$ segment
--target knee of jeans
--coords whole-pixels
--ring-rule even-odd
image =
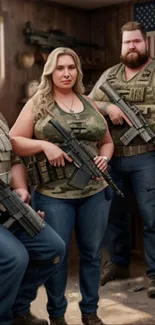
[[[20,250],[13,252],[15,253],[11,256],[12,262],[13,260],[12,267],[14,267],[16,269],[16,273],[18,270],[18,272],[22,272],[26,270],[29,262],[29,257],[28,253],[25,248],[26,247],[22,247],[22,249],[18,249]]]
[[[61,238],[59,238],[59,242],[57,244],[56,252],[54,260],[54,264],[61,263],[64,259],[66,251],[66,246],[64,242]]]
[[[85,260],[89,261],[93,260],[98,259],[101,257],[101,248],[99,246],[101,245],[90,245],[88,246],[82,247],[80,250],[80,258],[84,259]]]
[[[151,232],[155,232],[155,222],[154,218],[150,219],[149,218],[145,221],[144,222],[144,231]]]
[[[42,264],[51,263],[55,265],[60,264],[63,262],[65,255],[66,251],[66,247],[64,241],[59,237],[58,237],[56,242],[54,246],[54,248],[52,244],[49,246],[48,247],[48,253],[43,255],[41,259],[35,260],[35,263],[40,264],[40,263]]]

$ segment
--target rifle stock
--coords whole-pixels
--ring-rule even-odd
[[[98,50],[98,49],[102,49],[103,47],[96,44],[89,43],[71,36],[67,35],[63,32],[60,30],[48,30],[50,31],[33,30],[31,27],[31,22],[27,21],[23,30],[24,37],[27,44],[38,47],[42,49],[42,51],[49,52],[55,48],[64,46],[65,47],[70,47],[74,48],[79,47],[87,47],[92,48]]]

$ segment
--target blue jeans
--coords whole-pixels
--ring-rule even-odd
[[[9,230],[6,229],[0,224],[0,325],[8,325],[12,324],[13,319],[17,316],[26,314],[30,308],[30,304],[35,298],[38,287],[44,283],[52,273],[56,272],[60,266],[64,257],[65,251],[65,245],[63,241],[50,226],[46,224],[45,228],[37,235],[33,238],[28,235],[25,230],[24,230],[18,226],[13,225]]]
[[[135,195],[140,213],[143,220],[144,228],[144,241],[145,257],[148,265],[147,274],[148,276],[155,275],[155,151],[130,157],[113,157],[111,161],[111,175],[119,188],[124,192],[125,190],[126,184],[129,180]],[[114,194],[109,217],[109,221],[106,236],[106,245],[110,253],[112,262],[128,265],[130,256],[129,233],[128,227],[127,212],[125,208],[125,202]],[[109,237],[111,241],[107,241]]]
[[[76,239],[79,250],[79,273],[80,289],[82,297],[80,304],[80,308],[82,312],[96,312],[98,303],[98,292],[100,280],[101,250],[101,244],[107,225],[108,217],[111,201],[105,197],[105,190],[103,190],[95,195],[84,198],[72,199],[60,199],[54,198],[35,192],[32,196],[32,204],[34,204],[35,208],[45,211],[45,220],[60,236],[64,241],[66,245],[66,253],[65,258],[57,274],[49,278],[45,285],[48,296],[48,306],[47,306],[50,317],[64,315],[67,306],[67,302],[65,296],[65,292],[67,280],[67,265],[68,251],[71,240],[72,231],[75,229]]]

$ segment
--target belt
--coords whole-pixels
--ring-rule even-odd
[[[145,145],[130,146],[124,147],[126,146],[116,146],[114,150],[114,156],[120,157],[127,156],[132,156],[145,153],[150,151],[154,151],[155,149],[155,145],[153,144],[143,144]]]

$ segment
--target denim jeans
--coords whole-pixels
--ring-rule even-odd
[[[148,265],[147,274],[148,276],[155,275],[155,151],[130,157],[113,157],[111,161],[111,175],[119,188],[124,192],[126,184],[129,179],[135,195],[140,213],[143,220],[144,228],[144,241],[145,257]],[[125,201],[122,200],[114,194],[109,217],[109,221],[106,236],[106,247],[109,251],[113,262],[128,265],[130,256],[129,237],[127,214],[125,207]]]
[[[32,204],[34,204],[35,208],[45,211],[45,220],[60,236],[64,241],[66,245],[66,256],[58,272],[48,280],[45,284],[48,296],[48,306],[47,306],[50,317],[63,315],[66,311],[67,303],[65,296],[65,292],[67,280],[67,265],[68,251],[71,239],[73,229],[75,229],[76,240],[79,251],[79,276],[80,288],[82,299],[79,305],[82,312],[96,312],[98,303],[98,292],[100,280],[101,252],[101,244],[107,225],[108,217],[111,201],[111,200],[105,197],[105,189],[96,194],[85,198],[71,199],[59,199],[40,194],[39,192],[35,192],[32,196]]]
[[[63,260],[65,252],[65,245],[63,241],[47,223],[44,229],[39,234],[32,238],[26,231],[18,226],[14,225],[8,230],[1,225],[0,226],[0,325],[8,325],[12,324],[13,319],[17,316],[26,314],[30,308],[30,303],[35,299],[38,287],[46,281],[50,275],[56,272],[60,266]]]

